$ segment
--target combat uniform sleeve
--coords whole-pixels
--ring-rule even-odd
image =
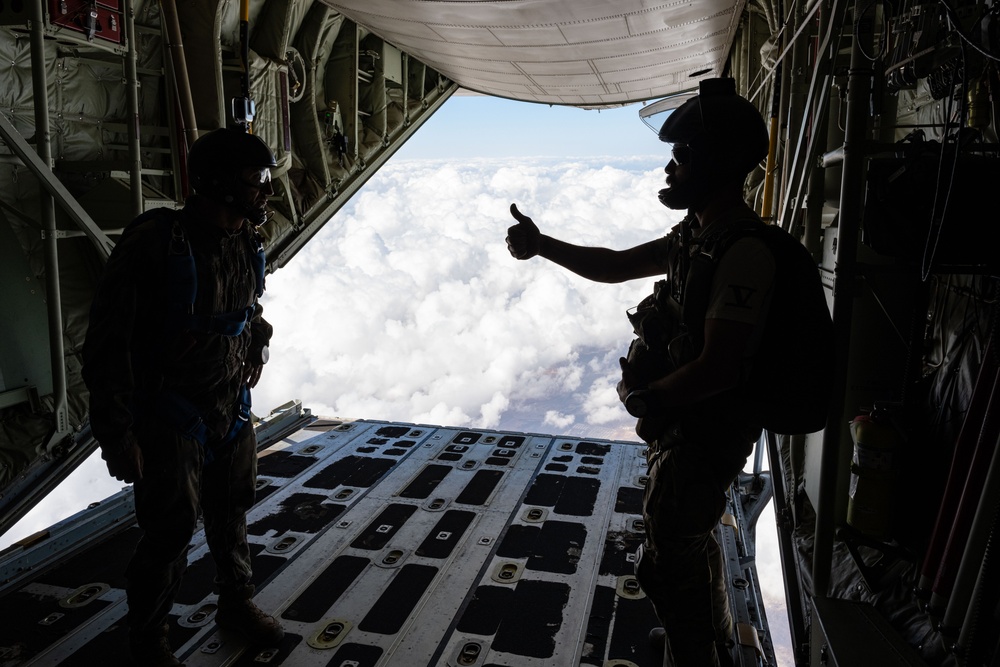
[[[145,277],[158,266],[147,247],[148,235],[141,228],[127,235],[117,244],[108,261],[93,302],[83,350],[83,378],[90,392],[90,421],[94,435],[105,452],[113,454],[119,453],[131,445],[131,429],[133,422],[134,396],[137,380],[134,373],[135,333]]]

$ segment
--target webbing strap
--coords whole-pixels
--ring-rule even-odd
[[[162,418],[172,425],[179,435],[192,439],[199,443],[205,450],[205,464],[214,462],[215,452],[230,444],[250,421],[252,402],[250,388],[244,384],[239,390],[234,418],[229,430],[222,440],[212,446],[208,446],[208,429],[195,405],[179,394],[170,390],[161,390],[158,397],[154,402],[154,410]]]
[[[264,289],[264,279],[266,267],[266,256],[262,242],[257,236],[257,246],[255,254],[251,257],[255,276],[255,287],[256,295],[259,299],[263,295]]]
[[[251,415],[251,408],[252,404],[250,390],[248,386],[244,384],[241,387],[236,407],[236,413],[232,424],[229,431],[224,439],[220,442],[219,446],[226,445],[237,437],[242,429],[249,423]]]
[[[172,222],[170,247],[166,267],[168,290],[168,326],[175,331],[190,331],[234,337],[240,335],[253,316],[255,309],[253,304],[242,310],[210,315],[194,315],[194,306],[197,295],[197,269],[190,243],[185,237],[183,227],[179,219],[175,217]],[[254,274],[254,288],[257,299],[263,294],[266,257],[261,239],[256,235],[250,242],[254,244],[250,261]]]
[[[212,333],[230,337],[239,336],[256,311],[254,305],[242,310],[208,316],[192,314],[183,318],[184,324],[181,328],[187,330],[204,333]]]

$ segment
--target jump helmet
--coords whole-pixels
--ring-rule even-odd
[[[188,171],[191,184],[196,192],[224,203],[232,203],[236,194],[236,186],[242,171],[248,168],[273,168],[277,166],[275,156],[263,140],[256,136],[237,129],[221,128],[212,131],[198,138],[191,147],[188,160]]]
[[[686,143],[699,150],[707,150],[735,173],[742,175],[749,173],[767,154],[769,146],[768,132],[761,114],[751,102],[736,93],[735,80],[731,78],[713,78],[700,81],[699,94],[688,100],[669,115],[659,131],[659,140],[670,143]]]

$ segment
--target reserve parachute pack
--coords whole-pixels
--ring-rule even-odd
[[[800,434],[814,432],[825,428],[835,364],[833,326],[817,264],[802,244],[778,226],[766,225],[759,220],[748,219],[714,229],[694,240],[695,250],[686,258],[682,294],[671,297],[671,286],[665,281],[658,281],[653,294],[642,302],[630,318],[638,338],[630,349],[629,360],[657,367],[653,374],[660,376],[697,357],[703,345],[704,322],[709,302],[714,273],[725,251],[738,240],[750,236],[759,238],[767,245],[775,260],[774,284],[766,322],[758,349],[741,384],[730,396],[730,404],[771,432],[783,434]],[[672,318],[681,320],[682,336],[664,335],[674,327],[661,323]],[[680,295],[681,304],[673,300]]]

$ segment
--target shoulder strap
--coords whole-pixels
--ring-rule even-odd
[[[183,330],[185,318],[193,315],[195,299],[197,294],[197,270],[190,243],[186,237],[179,216],[174,216],[171,225],[171,234],[167,257],[168,309],[169,317],[175,328]]]
[[[197,291],[197,272],[190,244],[185,235],[179,211],[172,209],[162,207],[149,210],[137,217],[126,226],[122,234],[122,239],[147,222],[154,221],[162,228],[166,247],[166,289],[164,306],[167,313],[167,327],[174,331],[185,329],[184,320],[193,313],[193,307]]]
[[[198,315],[194,313],[194,306],[197,295],[197,268],[190,242],[186,237],[179,216],[175,216],[171,228],[171,237],[167,261],[168,299],[168,311],[170,315],[170,326],[174,329],[216,334],[231,337],[240,335],[255,312],[255,305],[235,311],[208,315]],[[264,292],[264,274],[266,263],[262,236],[250,231],[246,237],[251,254],[250,260],[255,276],[255,294],[258,299]]]
[[[694,239],[695,254],[715,263],[721,258],[722,254],[738,240],[747,236],[755,235],[760,236],[764,234],[767,227],[759,219],[748,218],[729,223],[721,227],[712,227],[704,235]]]
[[[265,285],[266,257],[263,236],[255,230],[249,230],[247,236],[252,256],[251,261],[255,276],[255,290],[257,298],[261,297],[264,291]]]
[[[144,223],[150,220],[156,220],[165,225],[169,222],[179,218],[179,213],[177,210],[164,207],[158,207],[146,211],[135,218],[125,227],[122,233],[123,237],[133,231]]]

